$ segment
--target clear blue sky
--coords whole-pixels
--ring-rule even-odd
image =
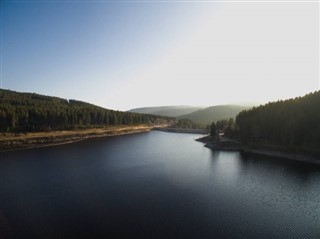
[[[168,2],[126,1],[122,2],[94,1],[2,1],[1,6],[2,32],[2,88],[25,92],[32,92],[87,101],[104,107],[125,110],[136,107],[158,105],[210,105],[239,102],[262,102],[301,95],[319,89],[319,12],[318,3],[276,3]]]

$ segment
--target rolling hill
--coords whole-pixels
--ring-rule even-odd
[[[220,105],[218,106],[213,106],[203,109],[198,110],[188,114],[178,116],[177,119],[189,119],[199,124],[206,125],[219,120],[227,119],[231,118],[235,118],[237,114],[243,110],[246,110],[252,108],[248,106],[230,105]]]

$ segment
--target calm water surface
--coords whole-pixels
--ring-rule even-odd
[[[0,238],[320,238],[320,170],[318,166],[286,161],[268,157],[243,157],[239,153],[227,152],[215,152],[192,140],[198,135],[169,133],[153,131],[154,132],[85,141],[75,144],[46,148],[0,153]]]

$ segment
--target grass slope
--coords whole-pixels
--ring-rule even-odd
[[[227,119],[231,118],[235,118],[237,114],[241,111],[246,109],[250,109],[251,107],[246,106],[232,105],[221,105],[217,106],[214,106],[199,110],[196,111],[189,114],[182,115],[176,118],[181,119],[189,119],[195,122],[196,123],[206,125],[219,120]]]

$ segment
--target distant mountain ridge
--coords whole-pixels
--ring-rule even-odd
[[[196,111],[202,109],[206,108],[205,107],[189,106],[160,106],[156,107],[149,107],[135,108],[128,111],[131,112],[146,114],[150,114],[164,116],[176,117],[182,115],[188,114]]]
[[[151,107],[147,107],[137,108],[129,110],[129,112],[132,112],[146,114],[150,114],[164,116],[176,117],[178,119],[188,119],[194,121],[194,122],[203,126],[210,124],[214,121],[214,122],[225,119],[234,118],[243,110],[247,110],[252,108],[251,106],[237,105],[218,105],[216,106],[205,107],[185,106],[169,106]]]

